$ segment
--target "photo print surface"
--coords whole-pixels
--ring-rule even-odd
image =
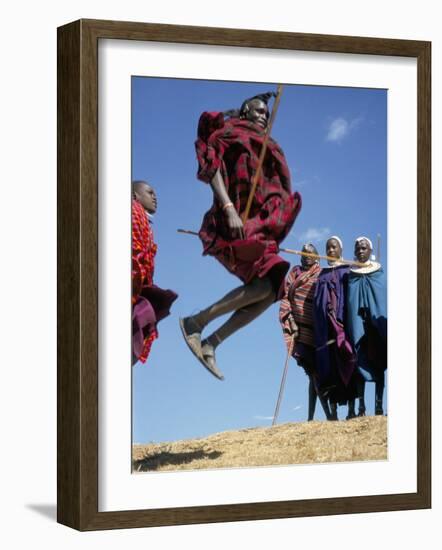
[[[133,473],[374,460],[387,460],[387,90],[362,88],[235,82],[132,77],[132,465]]]

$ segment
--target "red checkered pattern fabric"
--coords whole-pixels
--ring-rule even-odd
[[[289,334],[289,326],[288,317],[292,316],[295,322],[298,327],[299,333],[296,343],[301,343],[313,347],[315,346],[314,337],[313,302],[317,279],[320,273],[321,269],[318,264],[314,264],[310,269],[303,271],[300,266],[295,266],[290,272],[286,279],[284,296],[280,304],[279,318],[283,331],[285,341],[288,350],[291,342],[291,338]],[[295,353],[296,344],[293,352]]]
[[[299,194],[291,192],[290,173],[282,150],[274,140],[270,138],[248,220],[244,228],[246,241],[263,243],[264,252],[257,260],[245,261],[235,257],[230,232],[225,221],[225,215],[216,198],[210,210],[205,214],[199,234],[203,244],[203,253],[213,255],[230,271],[241,278],[244,282],[248,282],[256,276],[263,277],[277,264],[285,264],[284,269],[279,269],[278,277],[286,275],[289,265],[277,255],[278,246],[290,230],[301,208],[301,198]],[[251,187],[251,181],[256,171],[265,133],[261,127],[249,121],[236,118],[225,120],[222,114],[206,112],[201,115],[198,127],[198,138],[195,145],[199,167],[197,177],[203,181],[210,184],[217,170],[220,170],[227,192],[239,215],[244,212]]]
[[[135,199],[132,200],[132,304],[136,303],[144,287],[153,285],[154,265],[154,261],[157,250],[157,246],[154,242],[153,232],[146,212],[142,205]],[[138,359],[144,363],[148,357],[153,341],[157,338],[158,334],[156,330],[144,339],[143,351]]]

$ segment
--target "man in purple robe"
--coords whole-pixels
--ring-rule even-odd
[[[349,266],[341,263],[342,255],[342,242],[339,237],[333,236],[326,241],[326,255],[337,260],[329,260],[329,266],[323,269],[317,280],[314,301],[314,320],[317,380],[319,388],[331,403],[333,417],[337,420],[337,405],[343,405],[354,399],[356,392],[355,371],[356,357],[346,331],[345,325],[346,297],[348,282]],[[354,418],[354,400],[353,402],[353,410],[349,410],[347,418]]]

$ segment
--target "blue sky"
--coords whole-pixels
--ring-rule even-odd
[[[158,193],[158,207],[153,226],[158,249],[154,281],[159,286],[175,290],[180,296],[171,309],[173,314],[159,324],[160,337],[154,344],[146,365],[137,364],[133,369],[133,441],[141,443],[168,441],[206,436],[213,433],[271,424],[280,385],[286,353],[278,318],[279,305],[275,304],[259,318],[224,342],[217,350],[218,365],[226,377],[222,383],[210,375],[191,354],[181,336],[177,319],[203,309],[242,283],[211,257],[203,257],[201,243],[197,237],[177,234],[178,227],[198,231],[203,216],[212,204],[211,188],[196,178],[197,165],[194,146],[199,115],[204,111],[221,111],[240,106],[243,100],[258,93],[276,89],[276,84],[266,84],[132,77],[132,178],[148,180]],[[377,234],[381,235],[381,262],[386,270],[387,248],[387,90],[285,85],[272,134],[284,151],[292,175],[292,188],[302,194],[303,206],[297,220],[282,247],[300,249],[305,241],[313,241],[322,255],[328,237],[336,233],[344,242],[344,257],[352,259],[354,239],[362,234],[371,238],[376,248]],[[307,416],[307,377],[295,361],[291,360],[278,422],[304,421]],[[366,396],[368,413],[373,414],[373,384],[367,384]],[[297,256],[283,255],[294,265],[300,262]],[[222,318],[209,325],[210,332],[226,319]],[[318,403],[315,418],[324,419]],[[339,417],[344,418],[347,410],[340,406]]]

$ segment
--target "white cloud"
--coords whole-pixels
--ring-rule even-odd
[[[254,419],[261,420],[273,420],[274,417],[272,416],[263,416],[257,415],[253,417]]]
[[[292,179],[292,188],[296,190],[297,189],[304,188],[308,186],[313,186],[320,183],[320,179],[317,175],[313,175],[308,178],[300,179],[299,180],[294,177]]]
[[[298,240],[303,243],[311,242],[312,243],[317,243],[325,240],[330,234],[330,228],[326,227],[321,228],[310,228],[299,236]]]
[[[302,180],[292,182],[292,187],[295,189],[302,188],[300,187],[305,187],[310,182],[306,179]]]
[[[301,405],[297,405],[297,406],[293,408],[293,411],[296,411],[302,409],[302,406]]]
[[[342,117],[338,117],[332,121],[328,129],[328,132],[326,138],[327,141],[335,142],[339,142],[343,140],[351,131],[359,125],[362,120],[362,117],[358,117],[350,121],[349,121]]]

